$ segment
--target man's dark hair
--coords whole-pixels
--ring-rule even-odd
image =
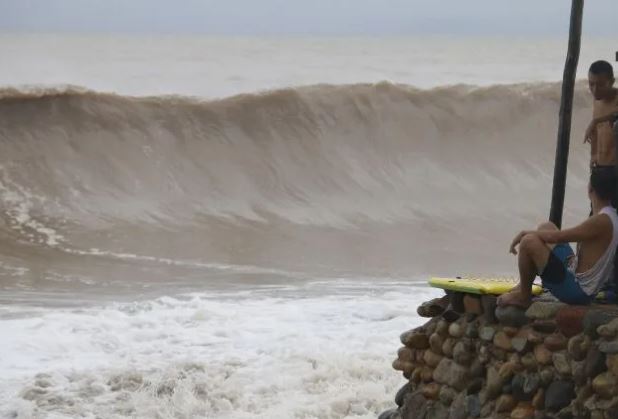
[[[598,197],[604,200],[611,200],[613,203],[616,190],[616,175],[614,167],[604,168],[593,168],[590,177],[590,183],[592,190],[596,193]]]
[[[612,65],[608,62],[603,60],[593,62],[590,67],[589,72],[595,75],[599,75],[603,74],[609,76],[610,78],[614,78],[614,74]]]

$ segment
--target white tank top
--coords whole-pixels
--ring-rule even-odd
[[[615,208],[610,206],[606,206],[598,213],[607,215],[611,220],[613,228],[613,234],[611,242],[606,250],[592,268],[585,272],[577,273],[575,275],[582,290],[588,295],[596,295],[607,283],[613,279],[614,271],[614,258],[618,244],[618,215]],[[574,271],[577,265],[577,255],[572,262],[571,269]]]

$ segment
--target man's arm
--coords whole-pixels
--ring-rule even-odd
[[[589,124],[585,132],[584,139],[584,143],[591,143],[596,140],[596,128],[597,124],[595,119],[593,119]]]
[[[513,240],[510,247],[510,253],[517,254],[516,248],[524,236],[531,234],[535,235],[547,244],[568,243],[585,241],[601,235],[604,231],[608,231],[612,229],[612,223],[609,217],[603,214],[599,214],[588,219],[579,225],[575,227],[563,230],[535,230],[521,231]]]
[[[584,143],[593,143],[596,139],[596,127],[597,125],[595,121],[597,113],[597,102],[593,101],[591,122],[588,125],[585,131],[584,138]],[[591,153],[591,165],[594,158],[594,153]]]
[[[593,118],[586,130],[585,134],[584,143],[588,142],[592,143],[592,141],[596,140],[596,133],[597,125],[606,122],[613,122],[618,120],[618,110],[611,113],[601,117]]]
[[[549,244],[581,242],[597,237],[612,228],[612,224],[609,216],[603,214],[599,214],[589,218],[585,221],[577,226],[562,230],[547,230],[532,232],[539,236],[544,242]]]
[[[612,122],[618,119],[618,111],[615,111],[605,116],[593,119],[593,123],[597,124],[605,122]]]

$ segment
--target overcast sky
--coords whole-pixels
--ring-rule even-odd
[[[571,1],[567,0],[0,0],[0,32],[97,32],[163,34],[188,34],[197,33],[221,35],[389,35],[423,34],[502,35],[562,35],[567,32]],[[585,7],[584,30],[586,35],[618,36],[618,0],[588,0]]]

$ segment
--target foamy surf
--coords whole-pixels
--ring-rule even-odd
[[[136,303],[67,310],[4,308],[1,313],[0,330],[2,341],[0,400],[3,416],[19,418],[125,417],[150,418],[274,418],[371,418],[390,405],[393,393],[401,384],[401,378],[389,369],[400,332],[420,323],[411,307],[439,292],[421,286],[393,281],[381,283],[332,279],[324,282],[308,283],[300,287],[256,288],[244,294],[215,293],[168,297]]]

